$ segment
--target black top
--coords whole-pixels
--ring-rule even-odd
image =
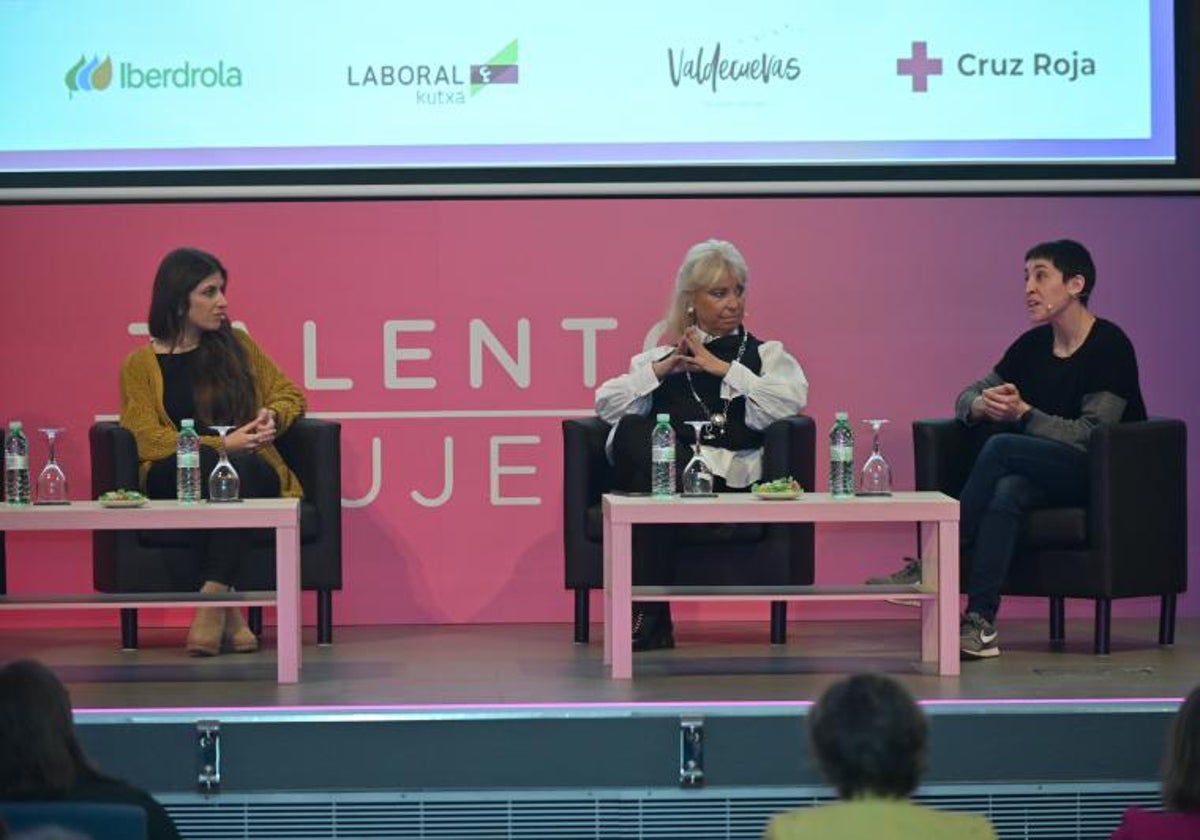
[[[149,793],[120,780],[82,775],[71,789],[63,793],[39,796],[34,800],[24,800],[42,802],[55,801],[138,805],[145,811],[147,816],[147,833],[149,840],[181,840],[181,836],[166,810]]]
[[[1123,399],[1126,405],[1120,422],[1146,420],[1146,411],[1140,389],[1135,351],[1128,337],[1115,323],[1098,317],[1083,344],[1069,357],[1061,358],[1053,354],[1053,331],[1049,324],[1036,327],[1022,334],[1008,349],[994,369],[1000,378],[1017,386],[1024,401],[1044,413],[1072,420],[1080,418],[1084,396],[1107,392]]]
[[[193,367],[197,352],[193,350],[188,352],[175,354],[155,354],[163,375],[164,393],[163,401],[165,410],[178,429],[181,425],[181,421],[186,418],[196,418],[196,410],[193,386]]]
[[[685,438],[682,433],[688,420],[708,420],[712,413],[725,411],[725,401],[720,397],[722,378],[702,371],[691,373],[691,386],[686,375],[680,374],[666,377],[653,393],[651,414],[669,413],[679,441],[691,439],[690,428]],[[705,443],[712,446],[732,450],[762,448],[764,439],[763,433],[749,428],[746,423],[746,400],[743,395],[731,400],[728,408],[725,434]],[[719,359],[731,363],[735,360],[742,341],[741,331],[708,341],[704,347]],[[757,375],[761,373],[762,363],[759,353],[760,341],[751,334],[747,334],[745,351],[740,363]]]

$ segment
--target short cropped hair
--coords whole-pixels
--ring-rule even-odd
[[[1076,275],[1082,276],[1085,286],[1079,296],[1080,302],[1087,306],[1096,278],[1096,270],[1094,262],[1088,250],[1079,242],[1067,238],[1038,244],[1029,249],[1025,256],[1025,262],[1035,259],[1048,259],[1063,275],[1064,281]]]
[[[823,775],[844,800],[864,794],[899,798],[906,797],[915,790],[925,769],[928,722],[908,692],[895,680],[879,674],[864,673],[852,676],[834,684],[821,696],[809,715],[809,736]]]
[[[743,288],[747,287],[749,279],[749,270],[746,262],[739,250],[729,241],[710,239],[692,246],[687,252],[681,265],[677,272],[672,302],[667,315],[667,327],[676,334],[681,334],[690,324],[687,315],[689,301],[694,293],[711,286],[728,274],[732,274]]]
[[[1180,709],[1173,724],[1166,756],[1163,783],[1163,802],[1167,809],[1186,812],[1200,812],[1200,685],[1188,695]]]

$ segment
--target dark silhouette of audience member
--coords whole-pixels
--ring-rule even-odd
[[[1135,807],[1126,811],[1120,825],[1112,836],[1112,840],[1193,840],[1200,837],[1200,685],[1186,697],[1175,719],[1168,743],[1163,776],[1162,797],[1165,811],[1157,812]]]
[[[86,758],[76,736],[68,691],[49,668],[34,660],[19,660],[0,668],[0,801],[55,801],[135,804],[146,810],[149,840],[180,840],[180,835],[165,809],[146,792],[98,771]]]
[[[764,840],[779,840],[861,838],[907,840],[970,840],[996,837],[990,823],[980,815],[942,812],[916,804],[909,797],[918,785],[926,764],[927,720],[906,690],[891,678],[875,674],[857,674],[833,684],[816,703],[808,718],[810,742],[823,775],[835,788],[840,800],[830,804],[791,811],[775,816],[765,829]]]

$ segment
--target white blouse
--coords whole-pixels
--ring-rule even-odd
[[[746,423],[751,430],[762,431],[773,422],[799,413],[807,403],[808,383],[800,364],[783,347],[780,341],[765,341],[759,347],[762,373],[756,374],[739,362],[732,362],[721,384],[720,399],[746,398]],[[675,349],[671,346],[659,346],[631,357],[629,372],[603,382],[595,391],[595,408],[599,417],[614,426],[620,418],[628,414],[646,415],[651,411],[654,391],[660,384],[651,366]],[[729,487],[744,488],[762,477],[762,449],[730,450],[701,444],[701,452],[715,473],[723,477]],[[612,432],[606,448],[611,462]],[[705,336],[705,343],[712,339]]]

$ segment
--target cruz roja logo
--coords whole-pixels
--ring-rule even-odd
[[[975,52],[962,52],[952,64],[959,76],[970,78],[996,78],[1039,77],[1075,82],[1082,77],[1095,76],[1097,71],[1095,58],[1080,55],[1079,50],[1072,50],[1070,55],[1055,55],[1041,52],[1026,56],[1016,55],[1000,56]],[[897,75],[911,77],[911,91],[921,93],[928,92],[929,77],[943,75],[943,59],[930,56],[926,41],[912,41],[910,57],[897,58]]]
[[[112,66],[111,57],[107,55],[102,62],[95,56],[89,61],[85,56],[81,57],[67,72],[64,79],[70,98],[77,92],[84,91],[101,91],[108,88],[112,80]]]
[[[493,85],[516,85],[519,79],[518,56],[518,40],[514,39],[486,63],[470,65],[466,74],[462,65],[451,63],[372,64],[362,66],[347,66],[347,87],[393,87],[415,90],[415,103],[423,105],[465,105],[467,100],[467,88],[472,96]]]

